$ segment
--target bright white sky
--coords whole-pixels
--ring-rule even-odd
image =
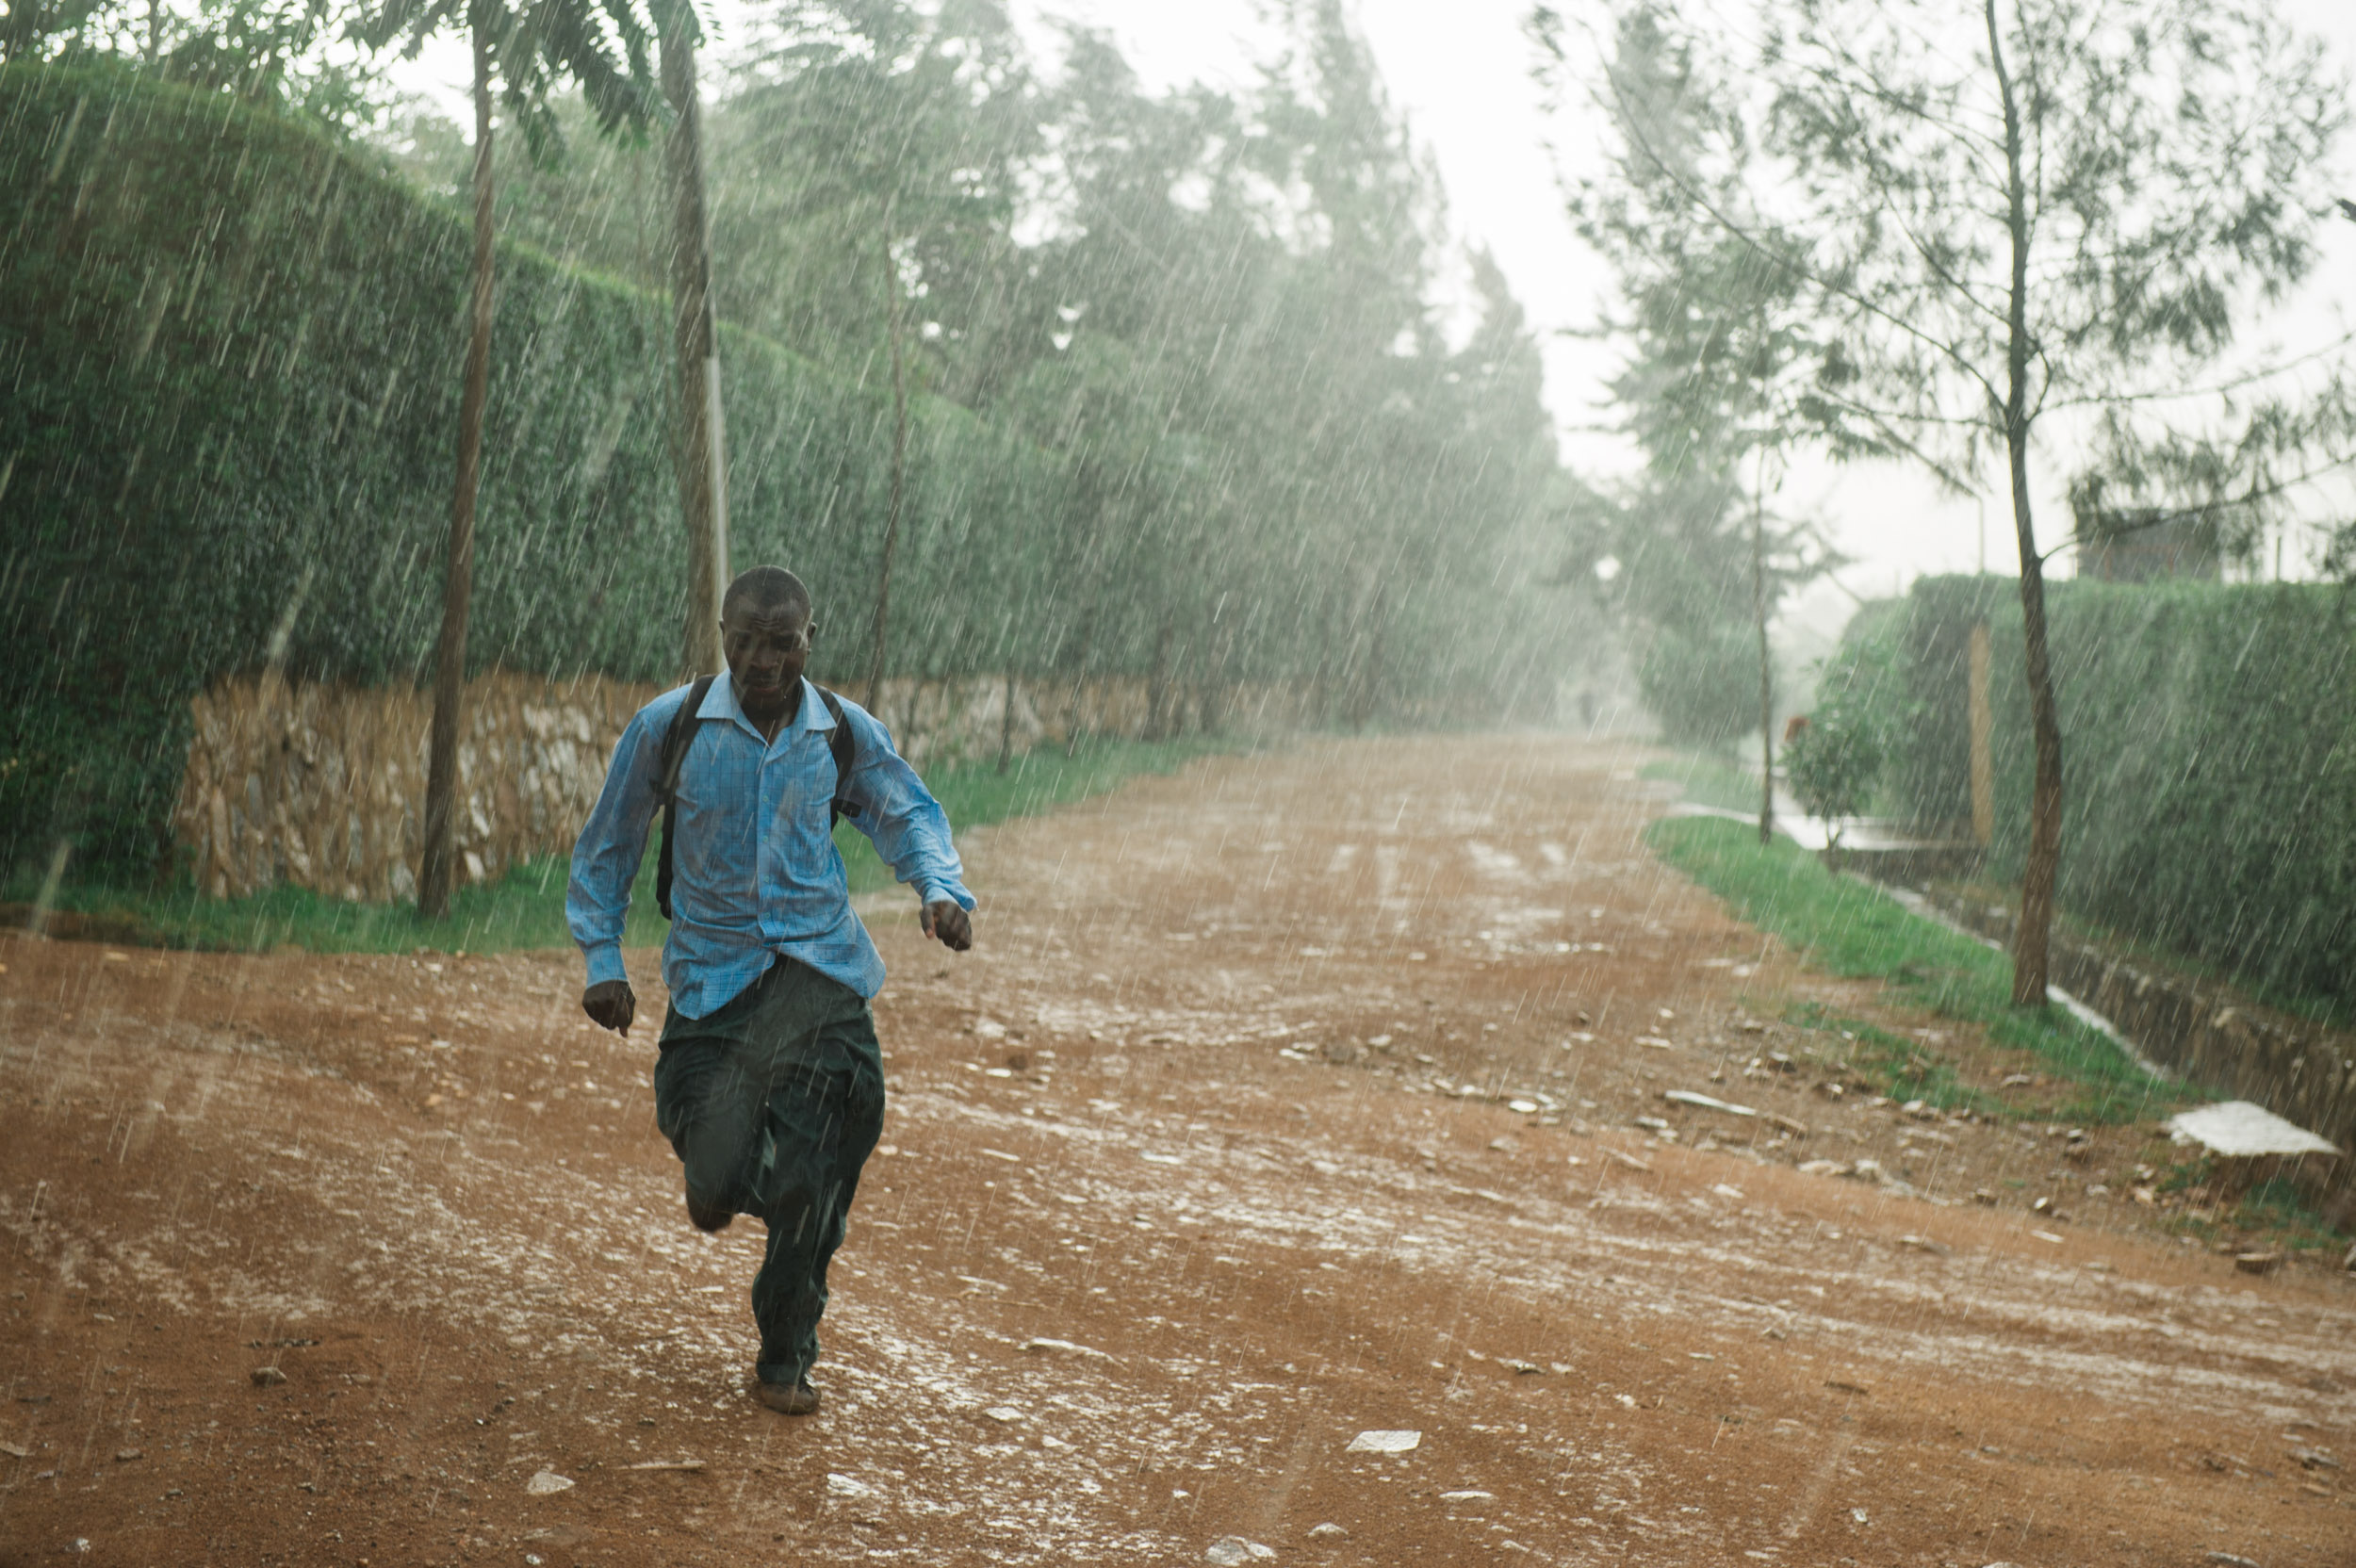
[[[1548,122],[1530,71],[1534,54],[1521,28],[1530,0],[1356,0],[1356,16],[1414,139],[1434,158],[1448,191],[1450,226],[1461,240],[1491,248],[1545,341],[1548,403],[1562,430],[1564,459],[1582,474],[1601,480],[1633,467],[1627,443],[1591,428],[1611,421],[1603,386],[1617,356],[1612,345],[1563,335],[1593,323],[1611,284],[1607,270],[1574,236],[1562,209],[1549,141],[1572,176],[1598,171],[1592,127],[1573,118]],[[1843,468],[1802,460],[1785,483],[1786,509],[1818,517],[1838,547],[1856,562],[1839,575],[1848,590],[1872,597],[1892,593],[1922,573],[1972,570],[1984,559],[1979,508],[1943,496],[1911,471],[1882,464]],[[1150,89],[1198,81],[1230,89],[1251,84],[1254,60],[1272,52],[1278,33],[1265,22],[1263,0],[1012,0],[1019,21],[1048,49],[1041,19],[1058,15],[1109,29]],[[2331,223],[2324,229],[2325,258],[2313,286],[2269,332],[2283,341],[2322,343],[2356,318],[2356,223]],[[2277,12],[2328,40],[2343,74],[2356,70],[2356,7],[2342,0],[2277,0]],[[402,85],[443,102],[464,122],[466,55],[453,42],[403,71]],[[1836,588],[1820,587],[1795,607],[1788,629],[1802,646],[1836,631],[1853,602]],[[2039,533],[2046,546],[2067,533],[2067,453],[2041,465]],[[2009,516],[2000,484],[1989,491],[1984,560],[1991,570],[2012,569]],[[741,39],[757,8],[739,0],[718,0],[723,44]],[[2299,576],[2300,548],[2294,541],[2285,569]]]

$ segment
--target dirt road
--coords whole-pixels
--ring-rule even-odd
[[[964,1562],[2202,1564],[2218,1551],[2271,1568],[2355,1563],[2356,1283],[2306,1269],[2257,1279],[2136,1224],[2144,1210],[2086,1189],[2147,1152],[2144,1128],[2111,1131],[2073,1162],[2043,1125],[1919,1119],[1837,1083],[1831,1036],[1786,1022],[1797,1002],[1883,1023],[1990,1086],[2023,1064],[1795,965],[1644,851],[1636,755],[1547,737],[1326,743],[1218,761],[967,841],[982,945],[961,959],[924,943],[896,895],[869,910],[895,979],[878,1008],[894,1101],[837,1271],[818,1416],[789,1422],[745,1396],[756,1222],[707,1238],[686,1225],[674,1160],[651,1125],[650,1037],[604,1037],[580,1017],[572,955],[420,958],[191,956],[19,939],[0,942],[0,1562],[592,1563]],[[1366,1431],[1417,1431],[1411,1452],[1352,1451]],[[1670,1088],[1742,1103],[1751,1118],[1666,1102]],[[1881,1184],[1797,1169],[1868,1158]],[[650,953],[631,955],[642,999],[661,995]]]

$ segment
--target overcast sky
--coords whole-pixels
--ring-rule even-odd
[[[1446,186],[1455,237],[1492,249],[1546,343],[1548,403],[1562,430],[1564,460],[1591,478],[1627,472],[1634,460],[1624,443],[1591,428],[1612,421],[1602,384],[1616,362],[1612,347],[1566,335],[1594,323],[1610,278],[1565,220],[1550,143],[1573,175],[1599,168],[1592,126],[1576,118],[1549,122],[1530,74],[1533,53],[1521,28],[1530,0],[1356,0],[1356,16],[1414,139],[1432,155]],[[1785,507],[1816,515],[1852,564],[1840,575],[1848,591],[1885,596],[1924,572],[1973,570],[1983,558],[1982,509],[1943,496],[1910,471],[1881,464],[1842,468],[1802,459],[1785,484]],[[1197,80],[1226,89],[1244,87],[1277,40],[1254,0],[1011,0],[1019,20],[1048,53],[1042,17],[1068,17],[1110,30],[1149,88]],[[2286,340],[2316,344],[2356,318],[2356,223],[2327,225],[2324,260],[2315,284],[2271,331]],[[2343,74],[2356,58],[2356,5],[2345,0],[2278,0],[2276,11],[2326,37]],[[465,112],[465,52],[452,43],[405,70],[402,83]],[[2067,454],[2041,464],[2039,534],[2048,547],[2069,531],[2061,498]],[[2012,567],[2009,514],[1997,489],[1986,509],[1985,561],[1995,571]],[[1842,621],[1851,601],[1834,588],[1819,588],[1796,615],[1821,633]],[[721,0],[717,19],[726,43],[740,38],[756,7]]]

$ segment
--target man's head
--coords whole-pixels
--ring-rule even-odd
[[[795,700],[816,628],[810,617],[811,603],[807,588],[794,574],[777,566],[757,566],[736,577],[724,595],[721,618],[722,648],[739,701],[748,716],[760,720],[786,710]]]

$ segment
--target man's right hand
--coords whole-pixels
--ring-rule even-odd
[[[588,1017],[599,1026],[627,1036],[635,1013],[635,995],[627,980],[610,980],[590,985],[582,993],[581,1005]]]

